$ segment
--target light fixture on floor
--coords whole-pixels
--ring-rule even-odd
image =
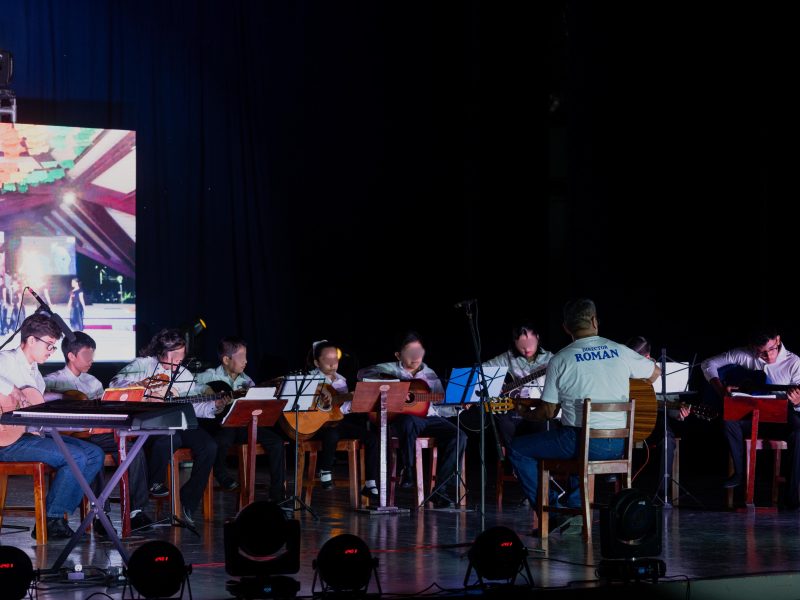
[[[484,531],[477,536],[467,554],[469,563],[464,580],[464,586],[467,587],[472,569],[474,569],[478,579],[478,585],[483,586],[489,581],[501,582],[508,585],[513,585],[520,574],[526,578],[529,586],[533,586],[533,579],[527,561],[528,551],[514,531],[506,527],[500,526],[495,526]]]
[[[34,576],[34,572],[31,560],[21,549],[11,546],[0,546],[0,595],[11,600],[19,600],[29,595]]]
[[[598,569],[598,575],[602,578],[628,580],[650,579],[655,581],[666,573],[665,562],[653,557],[662,553],[662,511],[660,506],[654,505],[644,493],[634,488],[628,488],[623,490],[612,499],[609,505],[600,509],[601,559]]]
[[[377,572],[378,558],[373,558],[366,543],[360,538],[351,534],[340,534],[328,540],[321,548],[316,559],[311,563],[314,570],[314,577],[312,583],[312,595],[314,595],[317,578],[319,578],[323,595],[333,592],[349,598],[361,594],[366,594],[371,577],[374,573],[379,595],[383,594]]]
[[[293,598],[300,589],[300,584],[294,579],[282,575],[298,573],[299,569],[300,539],[300,521],[287,519],[282,509],[274,502],[258,501],[245,506],[235,518],[224,522],[225,569],[229,575],[241,577],[238,581],[230,581],[225,585],[228,592],[237,597],[246,599],[265,598]]]
[[[122,573],[128,578],[122,593],[124,599],[126,589],[131,586],[131,599],[133,599],[133,589],[143,598],[172,598],[179,592],[182,599],[185,586],[191,600],[192,596],[189,578],[191,571],[191,565],[186,565],[179,549],[168,542],[157,540],[147,542],[135,550],[131,556],[127,566]]]

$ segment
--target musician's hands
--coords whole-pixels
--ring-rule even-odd
[[[218,415],[222,411],[228,402],[227,398],[224,397],[219,399],[215,400],[215,411]]]
[[[328,410],[331,408],[333,400],[333,395],[329,389],[325,386],[323,386],[320,392],[320,401],[319,408],[324,410]]]
[[[791,387],[787,392],[787,397],[794,407],[800,405],[800,387]]]
[[[3,411],[15,410],[24,406],[28,404],[20,389],[14,386],[7,396],[11,402],[10,401],[10,406],[3,406]]]
[[[691,412],[691,407],[685,405],[681,405],[679,409],[678,420],[682,421],[687,417],[688,417]]]

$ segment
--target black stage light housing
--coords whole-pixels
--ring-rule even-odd
[[[312,584],[312,596],[314,592],[318,576],[321,584],[323,595],[331,592],[353,594],[366,593],[371,578],[374,573],[379,594],[382,593],[377,571],[378,559],[373,557],[367,544],[360,537],[350,534],[340,534],[328,540],[321,548],[316,559],[312,563],[315,572]]]
[[[612,559],[659,556],[662,550],[662,509],[651,502],[648,496],[634,488],[626,488],[616,495],[607,507],[600,508],[601,557]]]
[[[32,562],[25,552],[13,546],[0,546],[0,596],[13,600],[19,600],[28,596],[34,577]]]
[[[499,581],[512,585],[524,568],[527,575],[528,584],[533,586],[533,579],[527,561],[528,551],[514,531],[506,527],[497,526],[487,529],[478,535],[467,554],[469,561],[463,585],[467,587],[472,568],[478,577],[478,583],[482,586],[488,581]]]
[[[186,565],[179,549],[166,541],[152,540],[137,548],[132,554],[127,566],[123,570],[124,574],[132,588],[145,598],[169,598],[180,592],[180,597],[183,597],[184,586],[188,584],[188,577],[191,572],[191,565]],[[191,588],[188,593],[191,597]]]

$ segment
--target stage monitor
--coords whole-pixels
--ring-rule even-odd
[[[136,194],[136,135],[134,131],[48,125],[0,123],[0,343],[6,340],[24,318],[37,310],[38,303],[26,288],[32,289],[56,311],[72,329],[84,331],[97,341],[95,361],[128,361],[135,356],[136,295],[135,288]],[[55,363],[64,362],[60,349],[48,361]],[[14,348],[19,340],[13,340],[8,347]]]

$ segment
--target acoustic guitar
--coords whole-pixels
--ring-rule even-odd
[[[279,421],[281,428],[293,440],[297,431],[298,440],[303,441],[307,440],[314,436],[317,431],[327,425],[333,426],[344,418],[340,408],[344,402],[352,399],[352,393],[339,393],[329,384],[325,383],[319,387],[308,410],[294,412],[290,410],[282,412]],[[322,388],[326,390],[331,394],[331,404],[327,407],[323,405],[324,399],[321,393]]]
[[[387,419],[390,423],[399,415],[408,415],[426,418],[431,403],[438,404],[444,400],[445,393],[432,393],[426,381],[419,379],[413,379],[408,382],[410,384],[408,397],[402,407],[402,411],[394,411],[388,412]],[[373,412],[368,414],[371,422],[377,424],[378,422],[378,417],[377,413]]]
[[[5,412],[44,403],[44,397],[36,388],[30,387],[24,387],[20,389],[24,400],[18,407],[17,403],[8,396],[0,394],[0,409]],[[18,440],[26,431],[26,427],[17,425],[7,425],[0,423],[0,447],[9,446]]]

